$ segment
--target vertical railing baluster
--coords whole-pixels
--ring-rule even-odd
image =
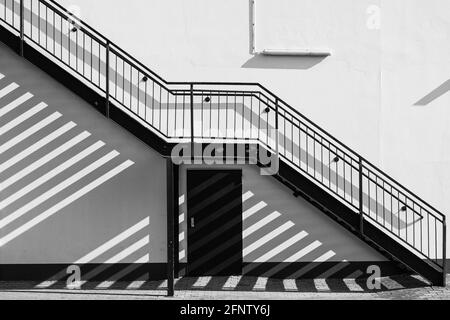
[[[447,272],[446,267],[446,246],[447,248],[446,241],[446,218],[444,215],[443,219],[442,224],[443,222],[443,244],[442,249],[443,247],[442,257],[443,261],[442,265],[443,271],[443,284],[445,287],[446,283],[446,276]]]
[[[108,39],[106,42],[106,70],[105,74],[106,82],[105,88],[106,92],[106,103],[105,101],[106,107],[106,117],[110,119],[110,89],[109,91],[110,83],[109,75],[110,71],[110,43]],[[100,65],[99,64],[99,74],[101,71]]]
[[[364,233],[364,222],[363,203],[363,164],[362,159],[363,158],[359,157],[359,204],[360,224],[360,232],[362,236]]]
[[[22,57],[24,56],[24,0],[20,0],[20,43],[19,52]]]
[[[191,158],[192,164],[194,161],[194,86],[191,82],[190,87],[190,116],[191,136]]]
[[[277,97],[275,100],[275,131],[276,136],[275,141],[276,145],[275,149],[277,160],[279,156],[279,132],[278,134],[279,126],[279,100]]]

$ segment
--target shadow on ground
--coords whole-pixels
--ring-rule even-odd
[[[416,289],[430,287],[428,284],[414,277],[403,275],[381,279],[381,289],[368,289],[366,278],[352,279],[305,279],[289,280],[273,279],[253,277],[245,277],[239,278],[231,283],[229,277],[215,277],[211,278],[205,277],[199,278],[191,277],[176,279],[175,284],[175,290],[184,291],[223,291],[246,292],[303,292],[307,293],[322,292],[332,292],[341,293],[358,292],[362,293],[367,292],[389,292],[407,289]],[[92,291],[93,294],[103,294],[106,292],[116,292],[113,294],[129,294],[133,291],[148,291],[150,296],[164,296],[166,293],[167,285],[167,281],[148,281],[137,283],[118,281],[116,282],[107,284],[99,282],[87,282],[80,287],[80,292]],[[66,283],[59,281],[45,287],[40,286],[41,283],[35,282],[0,282],[0,291],[29,291],[38,292],[44,290],[47,292],[67,290]],[[78,290],[72,290],[71,293],[76,294]],[[123,293],[116,293],[122,289]]]

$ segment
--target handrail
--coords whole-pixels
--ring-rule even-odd
[[[446,216],[305,116],[260,83],[232,82],[169,82],[160,76],[85,22],[75,17],[61,5],[53,0],[30,0],[30,7],[24,7],[24,0],[13,0],[13,6],[8,8],[12,13],[13,21],[8,21],[7,16],[0,13],[0,20],[19,33],[21,53],[24,42],[30,41],[59,63],[105,95],[107,115],[110,101],[116,102],[148,125],[163,138],[189,138],[193,147],[196,139],[210,139],[219,138],[219,134],[205,133],[203,127],[198,135],[194,127],[194,114],[200,112],[202,125],[208,124],[210,129],[220,130],[220,116],[227,123],[225,130],[232,129],[229,123],[229,111],[234,117],[232,138],[227,134],[222,137],[229,140],[250,139],[258,141],[271,150],[276,150],[281,158],[361,216],[361,234],[364,224],[371,223],[387,231],[406,246],[440,268],[445,268],[445,243],[438,244],[446,239]],[[183,135],[174,135],[169,132],[170,119],[175,122],[174,127],[177,131],[177,121],[182,121]],[[248,126],[252,129],[257,120],[257,135],[251,131],[249,135],[240,137],[236,132]],[[270,128],[277,131],[275,146],[269,142],[267,132]],[[69,30],[63,30],[63,23],[71,23]],[[20,20],[19,30],[14,20],[16,14]],[[217,113],[217,125],[213,125],[213,114]],[[428,246],[427,251],[423,247],[423,236]],[[439,262],[439,248],[444,261]],[[41,14],[42,5],[45,10],[45,19]],[[45,24],[45,35],[41,27],[41,22]],[[241,128],[237,128],[237,119],[239,119]],[[191,120],[185,125],[186,116]],[[38,26],[34,23],[33,18],[38,20]],[[168,114],[173,109],[172,119]],[[420,236],[420,246],[416,243]],[[17,6],[17,1],[20,5],[17,13]],[[6,0],[3,5],[7,9]],[[430,240],[434,235],[434,243]],[[37,2],[37,8],[32,5]]]

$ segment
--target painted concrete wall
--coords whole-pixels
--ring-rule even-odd
[[[32,97],[7,113],[2,108],[0,144],[1,151],[0,170],[1,191],[0,196],[0,264],[25,264],[122,263],[145,262],[160,263],[166,261],[166,233],[165,160],[158,154],[125,130],[103,116],[86,103],[43,72],[21,58],[2,44],[0,48],[0,73],[5,76],[0,81],[2,89],[16,82],[17,88],[0,99],[0,103],[3,108],[27,93],[32,93]],[[32,128],[40,128],[31,135],[22,136]],[[47,107],[35,109],[43,101]],[[43,124],[50,116],[53,121]],[[27,113],[30,117],[24,118]]]
[[[329,48],[333,54],[326,59],[267,57],[250,54],[249,1],[239,0],[222,1],[200,0],[189,1],[135,0],[126,2],[115,0],[59,0],[66,7],[73,5],[81,9],[81,17],[168,80],[257,81],[267,86],[300,111],[376,164],[442,211],[449,212],[450,171],[448,139],[450,93],[448,53],[450,49],[450,31],[449,2],[445,0],[422,1],[418,0],[256,0],[255,35],[256,50],[286,48]]]
[[[259,169],[255,166],[243,165],[238,166],[232,165],[234,169],[238,167],[242,169],[243,214],[243,232],[256,225],[263,226],[243,240],[244,262],[311,262],[323,256],[323,262],[360,261],[387,261],[384,257],[325,215],[319,210],[303,199],[294,197],[291,190],[270,176],[262,176]],[[188,168],[200,168],[195,165],[188,166],[183,165],[180,169],[179,246],[179,254],[180,262],[187,262],[187,224],[186,181]],[[260,239],[271,233],[274,237],[267,241],[261,246],[256,246]],[[280,234],[276,232],[279,227],[286,224],[292,226]],[[305,232],[305,237],[291,243],[287,240],[296,239],[299,234]],[[213,165],[211,169],[227,169],[226,165]],[[298,258],[292,261],[288,259],[298,254]],[[249,250],[252,246],[257,249]],[[269,258],[268,253],[272,253]],[[249,212],[253,213],[250,217]]]

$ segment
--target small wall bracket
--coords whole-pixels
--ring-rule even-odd
[[[291,56],[312,57],[327,57],[331,55],[331,50],[327,49],[320,49],[316,48],[312,49],[306,48],[308,49],[264,49],[261,53],[262,55],[269,56]]]

